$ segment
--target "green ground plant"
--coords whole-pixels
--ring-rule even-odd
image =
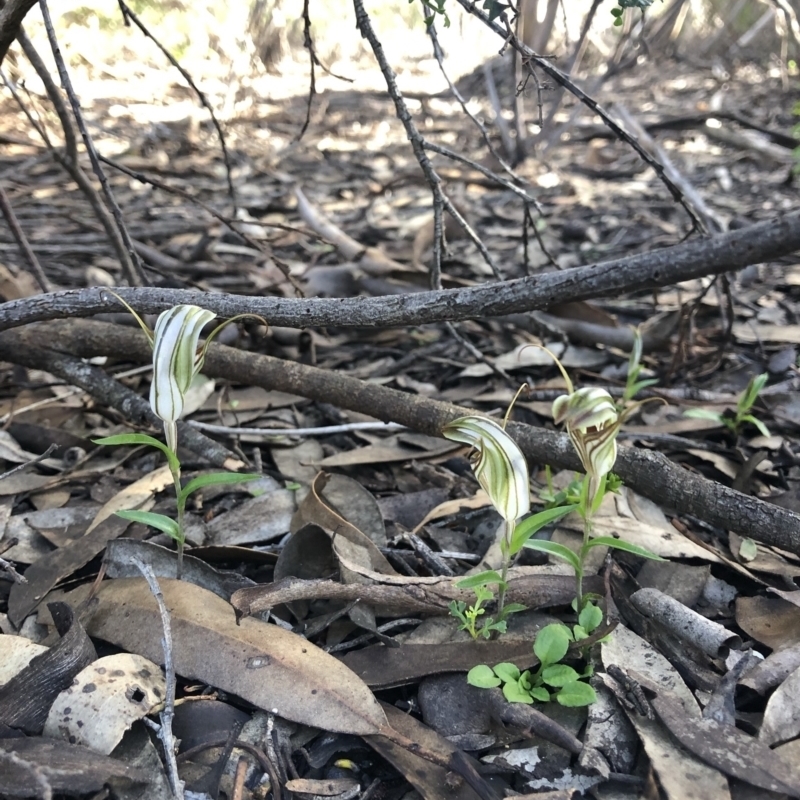
[[[502,687],[503,694],[508,701],[529,704],[554,700],[565,706],[576,707],[589,705],[596,700],[596,692],[586,681],[594,673],[591,664],[587,663],[582,672],[563,662],[571,644],[584,638],[602,622],[602,610],[588,603],[579,616],[579,624],[572,629],[561,623],[548,624],[538,632],[533,643],[534,653],[539,660],[539,669],[522,671],[513,664],[505,662],[496,665],[492,668],[486,665],[478,665],[468,672],[467,680],[471,685],[482,688]]]
[[[509,614],[522,610],[516,603],[509,612],[504,605],[508,568],[523,547],[539,550],[562,559],[572,566],[576,580],[576,610],[580,615],[589,600],[582,593],[585,560],[591,548],[601,546],[616,548],[642,557],[660,559],[657,555],[639,546],[610,537],[591,537],[592,518],[607,491],[620,485],[617,476],[608,479],[617,455],[616,438],[623,420],[641,404],[632,400],[640,390],[654,383],[653,379],[641,379],[642,337],[635,330],[634,343],[628,365],[626,387],[618,407],[606,390],[594,388],[575,390],[568,375],[556,357],[551,353],[567,384],[568,394],[557,398],[552,408],[556,423],[563,422],[585,469],[585,476],[575,484],[574,492],[567,492],[548,508],[518,522],[530,509],[530,490],[527,463],[518,446],[501,425],[492,419],[471,415],[454,420],[442,430],[446,438],[468,444],[473,448],[471,462],[476,477],[504,521],[505,529],[501,542],[501,572],[487,571],[463,579],[456,586],[475,591],[475,602],[452,601],[450,611],[473,638],[490,636],[505,632]],[[584,520],[583,545],[577,553],[561,544],[532,538],[540,529],[575,510]],[[486,616],[486,606],[496,597],[491,587],[497,587],[497,610],[493,616]]]
[[[216,316],[211,312],[194,305],[180,305],[164,311],[158,318],[153,332],[127,303],[118,298],[136,318],[153,348],[153,376],[151,384],[150,403],[154,412],[163,422],[166,444],[144,433],[120,434],[94,440],[96,444],[113,446],[126,445],[146,445],[156,448],[165,454],[175,489],[177,504],[177,520],[163,514],[140,510],[121,510],[116,515],[128,520],[148,525],[167,534],[177,542],[178,552],[177,578],[181,576],[186,533],[184,520],[187,499],[195,492],[211,485],[235,484],[258,479],[260,475],[223,472],[200,475],[182,487],[180,460],[178,456],[178,421],[183,415],[187,396],[203,365],[208,347],[215,336],[236,318],[226,321],[213,330],[203,345],[199,347],[199,339],[202,329]]]
[[[701,408],[691,409],[684,412],[684,416],[695,418],[712,420],[727,427],[733,434],[739,435],[746,424],[750,422],[764,436],[770,436],[769,431],[763,422],[751,413],[752,409],[765,385],[768,379],[768,373],[763,373],[753,377],[738,398],[735,411],[729,412],[719,412]]]
[[[583,595],[584,564],[592,548],[607,547],[624,551],[641,557],[660,560],[659,556],[640,546],[609,536],[591,537],[593,519],[607,492],[617,490],[621,482],[611,471],[617,456],[617,436],[623,423],[642,403],[633,400],[639,391],[655,383],[655,379],[641,379],[642,340],[639,332],[634,330],[634,342],[628,364],[626,386],[618,404],[605,389],[589,387],[575,390],[569,376],[557,358],[551,353],[566,382],[568,393],[556,399],[553,405],[553,415],[555,423],[564,425],[586,472],[582,478],[572,482],[562,496],[555,495],[550,487],[551,506],[560,507],[551,501],[565,502],[570,510],[574,509],[583,520],[583,543],[577,552],[557,542],[529,538],[523,546],[553,555],[567,563],[574,569],[576,581],[576,610],[580,613],[590,599]]]

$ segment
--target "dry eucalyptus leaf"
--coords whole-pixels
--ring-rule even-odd
[[[631,712],[629,718],[641,739],[663,791],[670,800],[731,800],[727,780],[721,772],[707,765],[675,743],[660,724]],[[625,670],[634,669],[648,676],[653,682],[670,690],[680,704],[681,712],[688,717],[700,718],[701,712],[693,695],[671,664],[647,642],[632,631],[620,625],[602,646],[602,659],[605,666],[615,664]]]
[[[23,670],[34,657],[48,650],[46,646],[32,642],[23,636],[8,635],[2,634],[0,638],[0,686],[4,685],[17,674]]]
[[[161,578],[160,584],[171,619],[175,668],[178,674],[235,694],[263,709],[290,720],[332,731],[364,735],[377,732],[386,726],[385,715],[367,686],[342,663],[299,636],[253,618],[245,618],[237,625],[233,607],[214,594],[186,582]],[[98,604],[86,627],[91,634],[157,662],[163,661],[161,622],[156,603],[144,579],[118,579],[104,582],[97,595]]]
[[[48,593],[59,581],[84,565],[102,551],[108,541],[118,537],[126,530],[130,523],[122,518],[114,516],[116,511],[128,509],[148,509],[152,506],[154,494],[162,490],[173,482],[168,467],[164,466],[126,487],[100,508],[84,535],[42,557],[28,568],[26,576],[28,584],[13,584],[9,599],[9,617],[16,626],[43,601]]]
[[[144,770],[129,766],[120,761],[94,752],[87,748],[61,741],[39,737],[25,738],[0,739],[0,794],[11,797],[42,797],[42,781],[51,792],[73,796],[99,792],[112,779],[126,783],[147,783],[148,775]],[[37,765],[33,771],[30,765]]]
[[[70,687],[61,692],[52,705],[43,732],[45,736],[64,739],[73,744],[79,744],[106,755],[111,753],[134,722],[149,714],[165,700],[165,681],[161,668],[141,655],[121,653],[99,659],[88,666],[77,675]]]
[[[770,747],[793,739],[800,735],[800,669],[795,669],[775,691],[768,701],[761,727],[758,736],[759,740]]]

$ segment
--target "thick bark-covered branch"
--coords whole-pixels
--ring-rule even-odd
[[[246,313],[261,315],[271,324],[288,327],[336,326],[341,327],[390,327],[480,318],[543,309],[555,304],[653,288],[707,275],[731,271],[800,251],[800,211],[780,218],[709,238],[699,239],[659,250],[559,272],[466,288],[377,297],[292,299],[215,294],[194,291],[147,288],[121,288],[114,290],[139,313],[157,313],[178,303],[194,303],[225,317]],[[123,310],[120,302],[106,289],[95,288],[46,294],[0,304],[0,331],[31,322]]]
[[[212,344],[203,369],[209,375],[239,383],[292,393],[370,415],[385,421],[394,421],[421,432],[438,436],[446,423],[473,410],[375,385],[338,373]],[[628,486],[662,506],[696,516],[713,525],[731,530],[800,555],[800,517],[790,511],[736,491],[677,466],[660,453],[632,447],[620,447],[615,469]],[[34,327],[30,330],[0,334],[0,344],[5,358],[13,358],[13,349],[5,343],[12,338],[17,348],[24,349],[26,341],[38,343],[46,335],[53,346],[78,356],[119,355],[145,362],[151,358],[150,346],[141,332],[95,321],[68,320]],[[580,462],[567,436],[549,430],[511,422],[508,428],[530,461],[559,468],[581,470]]]
[[[1,64],[11,44],[16,37],[26,15],[36,2],[36,0],[8,0],[0,9],[0,64]]]

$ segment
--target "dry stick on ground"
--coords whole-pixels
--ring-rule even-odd
[[[144,25],[137,16],[123,0],[117,0],[126,25],[132,22],[137,26],[143,35],[151,40],[175,69],[177,69],[195,93],[203,107],[208,111],[219,140],[225,166],[228,189],[233,207],[233,216],[236,217],[237,207],[236,194],[232,179],[232,167],[224,133],[212,107],[206,96],[195,83],[191,76],[159,41]]]
[[[121,265],[123,274],[127,276],[135,271],[119,229],[80,164],[76,138],[71,117],[61,94],[42,59],[25,32],[20,28],[18,41],[24,53],[42,82],[46,92],[61,125],[65,146],[64,155],[51,144],[45,128],[32,117],[11,86],[9,86],[23,111],[46,145],[55,161],[66,171],[86,197],[108,238]]]
[[[422,433],[438,436],[445,425],[458,417],[475,412],[469,409],[367,383],[348,376],[274,358],[240,351],[213,344],[208,352],[204,372],[213,377],[222,377],[233,382],[296,394],[389,421],[397,422]],[[660,453],[621,446],[614,469],[629,487],[659,504],[700,518],[710,524],[731,530],[800,555],[800,516],[782,508],[740,493],[676,466]],[[43,330],[63,350],[84,357],[119,353],[145,362],[151,358],[150,346],[142,334],[105,323],[69,320],[24,331],[0,335],[4,358],[14,360],[6,353],[24,350],[29,342],[37,342]],[[517,423],[509,423],[509,430],[529,460],[562,469],[581,470],[580,462],[567,436],[543,429]]]
[[[24,258],[28,263],[32,273],[43,292],[52,292],[52,287],[45,274],[38,259],[29,242],[15,214],[9,198],[2,186],[0,184],[0,209]]]
[[[184,796],[184,783],[179,776],[176,758],[176,744],[172,729],[175,710],[176,676],[173,658],[173,650],[169,612],[166,607],[163,595],[152,567],[133,556],[132,561],[145,578],[158,606],[163,632],[162,644],[166,685],[164,708],[160,715],[160,725],[157,733],[161,740],[168,769],[169,778],[174,798],[181,800]]]
[[[520,279],[465,288],[380,297],[290,299],[213,294],[196,291],[149,288],[119,288],[114,291],[140,314],[158,313],[179,303],[194,303],[225,317],[246,313],[262,316],[272,325],[299,328],[324,326],[384,328],[488,317],[544,309],[555,304],[648,289],[741,268],[793,253],[800,248],[800,211],[780,218],[712,237],[689,241],[675,246],[592,265]],[[32,322],[122,310],[118,300],[104,288],[90,288],[46,294],[0,304],[0,331]]]
[[[61,81],[70,103],[76,123],[80,132],[94,172],[100,182],[106,201],[110,207],[129,259],[121,264],[124,269],[129,269],[125,276],[132,286],[146,286],[148,281],[144,273],[142,262],[135,250],[123,218],[122,212],[115,198],[109,182],[101,166],[96,149],[86,127],[82,112],[58,44],[46,0],[38,0],[48,38]]]
[[[41,346],[43,340],[33,341],[27,336],[23,342],[10,336],[0,341],[0,358],[31,368],[44,370],[85,391],[101,404],[116,409],[131,423],[139,427],[161,428],[162,422],[154,413],[148,401],[110,376],[100,368]],[[201,458],[218,467],[237,472],[246,465],[225,447],[184,422],[178,422],[181,443]],[[51,336],[46,341],[53,341]]]
[[[490,20],[487,14],[478,9],[473,0],[456,0],[466,11],[475,16],[522,55],[529,68],[533,63],[546,74],[566,89],[601,118],[606,125],[623,141],[633,148],[655,171],[662,182],[667,188],[676,202],[680,203],[690,218],[694,229],[701,228],[700,222],[690,204],[678,188],[665,173],[663,166],[656,160],[632,137],[621,128],[597,102],[569,79],[567,75],[525,45],[512,33],[508,32],[495,21]]]

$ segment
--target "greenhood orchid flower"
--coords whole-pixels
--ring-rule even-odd
[[[157,320],[152,340],[153,348],[153,375],[150,394],[150,403],[154,412],[164,423],[167,444],[174,452],[177,444],[177,422],[183,414],[187,392],[202,368],[210,339],[198,350],[198,344],[201,331],[216,315],[212,312],[194,305],[178,305],[161,313]]]
[[[501,425],[490,418],[470,415],[455,420],[444,427],[442,433],[446,438],[473,446],[475,450],[471,460],[474,473],[480,484],[487,493],[494,507],[507,523],[512,523],[530,511],[530,494],[528,470],[525,458],[518,446]]]
[[[602,480],[613,468],[617,455],[616,438],[620,428],[621,421],[618,411],[610,394],[603,389],[588,387],[558,397],[553,404],[553,416],[556,424],[565,424],[567,432],[578,454],[585,471],[592,482],[592,489],[596,490]]]

